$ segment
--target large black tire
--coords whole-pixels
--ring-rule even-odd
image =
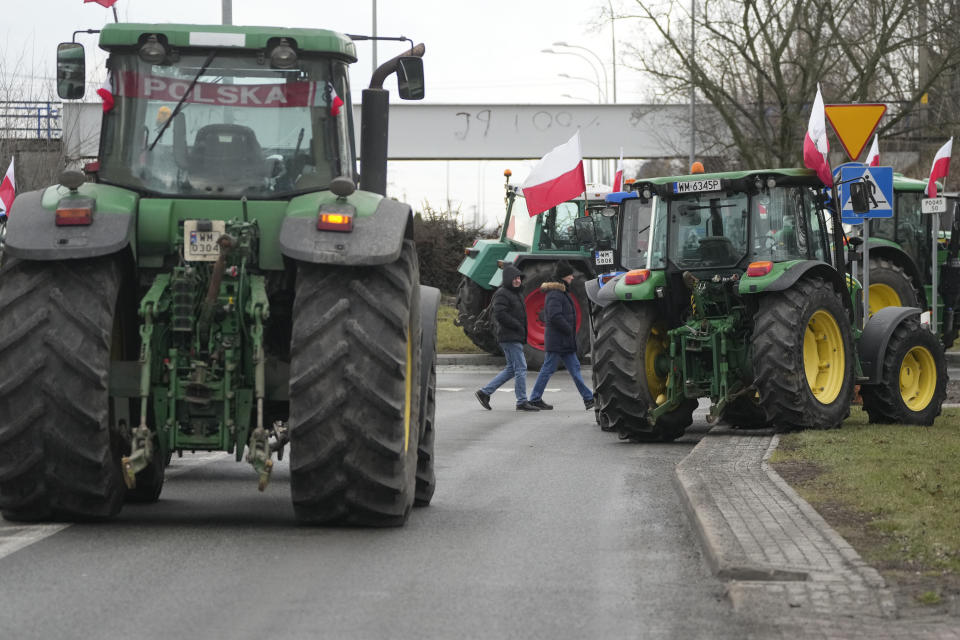
[[[756,429],[769,427],[765,414],[756,397],[752,395],[738,397],[728,404],[722,412],[721,417],[726,423],[732,426],[747,429]]]
[[[478,348],[492,355],[502,355],[494,330],[492,312],[489,308],[493,292],[486,290],[469,278],[463,276],[458,286],[456,301],[458,315],[456,324],[462,328],[465,334]]]
[[[596,393],[600,407],[601,428],[618,432],[621,438],[639,441],[671,441],[681,436],[692,421],[692,414],[697,405],[696,400],[687,400],[678,408],[660,417],[652,427],[647,422],[648,411],[656,405],[656,397],[666,390],[666,378],[658,375],[653,367],[656,356],[668,348],[666,327],[653,305],[641,303],[628,304],[618,302],[605,307],[600,317],[597,336],[595,340],[593,369],[595,374]]]
[[[788,290],[767,295],[761,298],[752,338],[752,361],[756,384],[767,421],[778,430],[816,428],[823,429],[838,428],[849,413],[854,390],[854,357],[850,321],[839,296],[829,283],[817,278],[801,280]]]
[[[420,507],[428,506],[435,491],[436,483],[434,467],[434,446],[435,432],[434,427],[436,404],[436,365],[437,311],[440,299],[440,291],[430,287],[421,287],[421,321],[422,333],[421,343],[420,432],[418,443],[415,506]]]
[[[546,356],[544,349],[545,325],[543,315],[545,295],[539,288],[543,283],[553,281],[554,262],[531,261],[523,265],[524,276],[522,293],[527,314],[527,342],[523,347],[528,370],[540,371]],[[576,331],[577,355],[582,363],[591,352],[590,332],[588,315],[589,311],[589,300],[586,294],[583,280],[584,274],[576,271],[575,278],[570,289],[578,314]]]
[[[918,294],[913,282],[902,267],[884,258],[870,258],[869,289],[869,302],[871,315],[880,309],[889,306],[920,307]]]
[[[336,523],[376,526],[398,526],[404,524],[414,503],[418,452],[420,385],[420,314],[417,253],[413,240],[405,240],[400,257],[392,264],[363,267],[339,267],[299,263],[294,299],[290,375],[290,398],[291,490],[296,519],[307,524]]]
[[[0,509],[7,520],[101,520],[116,515],[121,508],[126,491],[121,475],[119,455],[121,450],[118,433],[109,423],[109,372],[115,315],[122,282],[121,262],[114,258],[52,262],[29,262],[6,257],[0,272],[0,325],[6,328],[0,342]]]
[[[945,396],[948,376],[943,348],[933,334],[920,326],[918,319],[914,317],[898,326],[890,337],[882,362],[881,381],[875,385],[862,385],[860,390],[864,409],[868,414],[870,422],[924,425],[931,425],[940,414]]]

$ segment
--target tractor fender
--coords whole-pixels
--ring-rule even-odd
[[[131,243],[134,229],[134,216],[131,211],[136,203],[135,195],[130,196],[130,211],[112,211],[93,195],[95,201],[92,225],[55,226],[56,201],[67,194],[66,188],[48,188],[64,192],[58,196],[56,191],[44,198],[44,191],[29,192],[19,195],[11,209],[6,228],[5,252],[12,256],[27,260],[41,261],[90,258],[116,253]],[[53,203],[51,208],[43,206],[45,200]],[[84,187],[80,191],[81,196],[88,196]]]
[[[777,279],[764,288],[763,292],[781,291],[791,288],[796,282],[805,277],[819,277],[832,284],[835,290],[839,292],[844,290],[845,283],[843,274],[837,271],[824,262],[817,260],[807,260],[799,263],[786,271]],[[745,293],[742,286],[741,293]],[[748,288],[747,293],[752,293]]]
[[[616,282],[623,276],[618,276],[601,286],[597,278],[593,278],[585,282],[585,290],[588,297],[591,302],[601,307],[605,307],[618,300],[615,289]]]
[[[917,308],[901,307],[885,307],[876,312],[867,322],[859,342],[858,347],[862,373],[868,379],[862,384],[874,384],[880,382],[884,355],[890,338],[898,326],[907,319],[919,315],[921,311]]]
[[[412,212],[409,206],[383,197],[372,215],[354,216],[352,231],[346,232],[317,230],[317,216],[303,217],[288,216],[284,219],[280,233],[279,242],[282,254],[297,261],[320,264],[349,265],[373,265],[386,264],[396,261],[400,255],[404,239],[412,236]]]
[[[421,338],[420,383],[420,407],[426,406],[430,373],[434,360],[437,341],[437,316],[440,303],[440,290],[431,286],[420,285]],[[421,410],[421,419],[425,421],[425,414]],[[421,429],[425,426],[421,424]]]

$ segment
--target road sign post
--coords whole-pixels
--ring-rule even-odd
[[[936,198],[926,198],[921,201],[921,213],[926,214],[937,215],[936,223],[931,219],[932,238],[931,255],[932,285],[931,290],[931,305],[930,328],[933,333],[937,334],[937,317],[938,257],[938,240],[940,224],[939,215],[947,211],[947,203],[946,198],[941,196]]]

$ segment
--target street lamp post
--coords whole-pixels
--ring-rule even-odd
[[[565,42],[561,41],[559,42],[554,42],[553,46],[584,50],[589,53],[596,59],[603,74],[604,81],[603,85],[605,94],[609,94],[609,83],[605,65],[600,57],[594,52],[588,48],[576,45],[571,45]],[[561,51],[556,53],[567,53],[577,55],[573,52],[565,52]]]
[[[598,82],[585,77],[578,76],[574,76],[564,73],[559,73],[558,76],[564,78],[583,81],[593,85],[597,88],[598,94],[598,103],[603,104],[607,102],[605,93]]]

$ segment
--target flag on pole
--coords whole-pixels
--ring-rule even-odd
[[[82,0],[86,3],[91,3],[91,2],[99,4],[105,8],[109,8],[113,6],[118,0]]]
[[[937,190],[936,181],[947,177],[952,153],[952,136],[937,152],[934,159],[927,187],[927,193],[928,197],[933,198],[937,197]]]
[[[579,130],[567,142],[556,147],[545,155],[533,169],[521,188],[526,201],[528,212],[531,217],[549,209],[558,204],[585,192],[585,181]]]
[[[343,105],[343,101],[336,92],[333,83],[328,81],[330,112],[330,116],[335,117],[338,115],[340,110]]]
[[[615,174],[614,179],[612,190],[613,192],[617,192],[622,191],[623,187],[623,152],[621,146],[620,152],[620,156]]]
[[[110,111],[114,106],[115,100],[112,85],[113,76],[112,71],[108,70],[106,78],[100,89],[97,89],[96,93],[100,96],[103,101],[103,111],[106,112]]]
[[[3,179],[0,183],[0,216],[8,216],[15,197],[15,190],[14,159],[11,157],[11,162]]]
[[[812,109],[803,148],[804,166],[814,170],[823,183],[828,187],[834,185],[828,159],[829,146],[826,129],[824,104],[818,83],[816,97]]]
[[[878,135],[875,134],[871,147],[869,151],[866,159],[865,164],[869,166],[880,166],[878,143]]]

